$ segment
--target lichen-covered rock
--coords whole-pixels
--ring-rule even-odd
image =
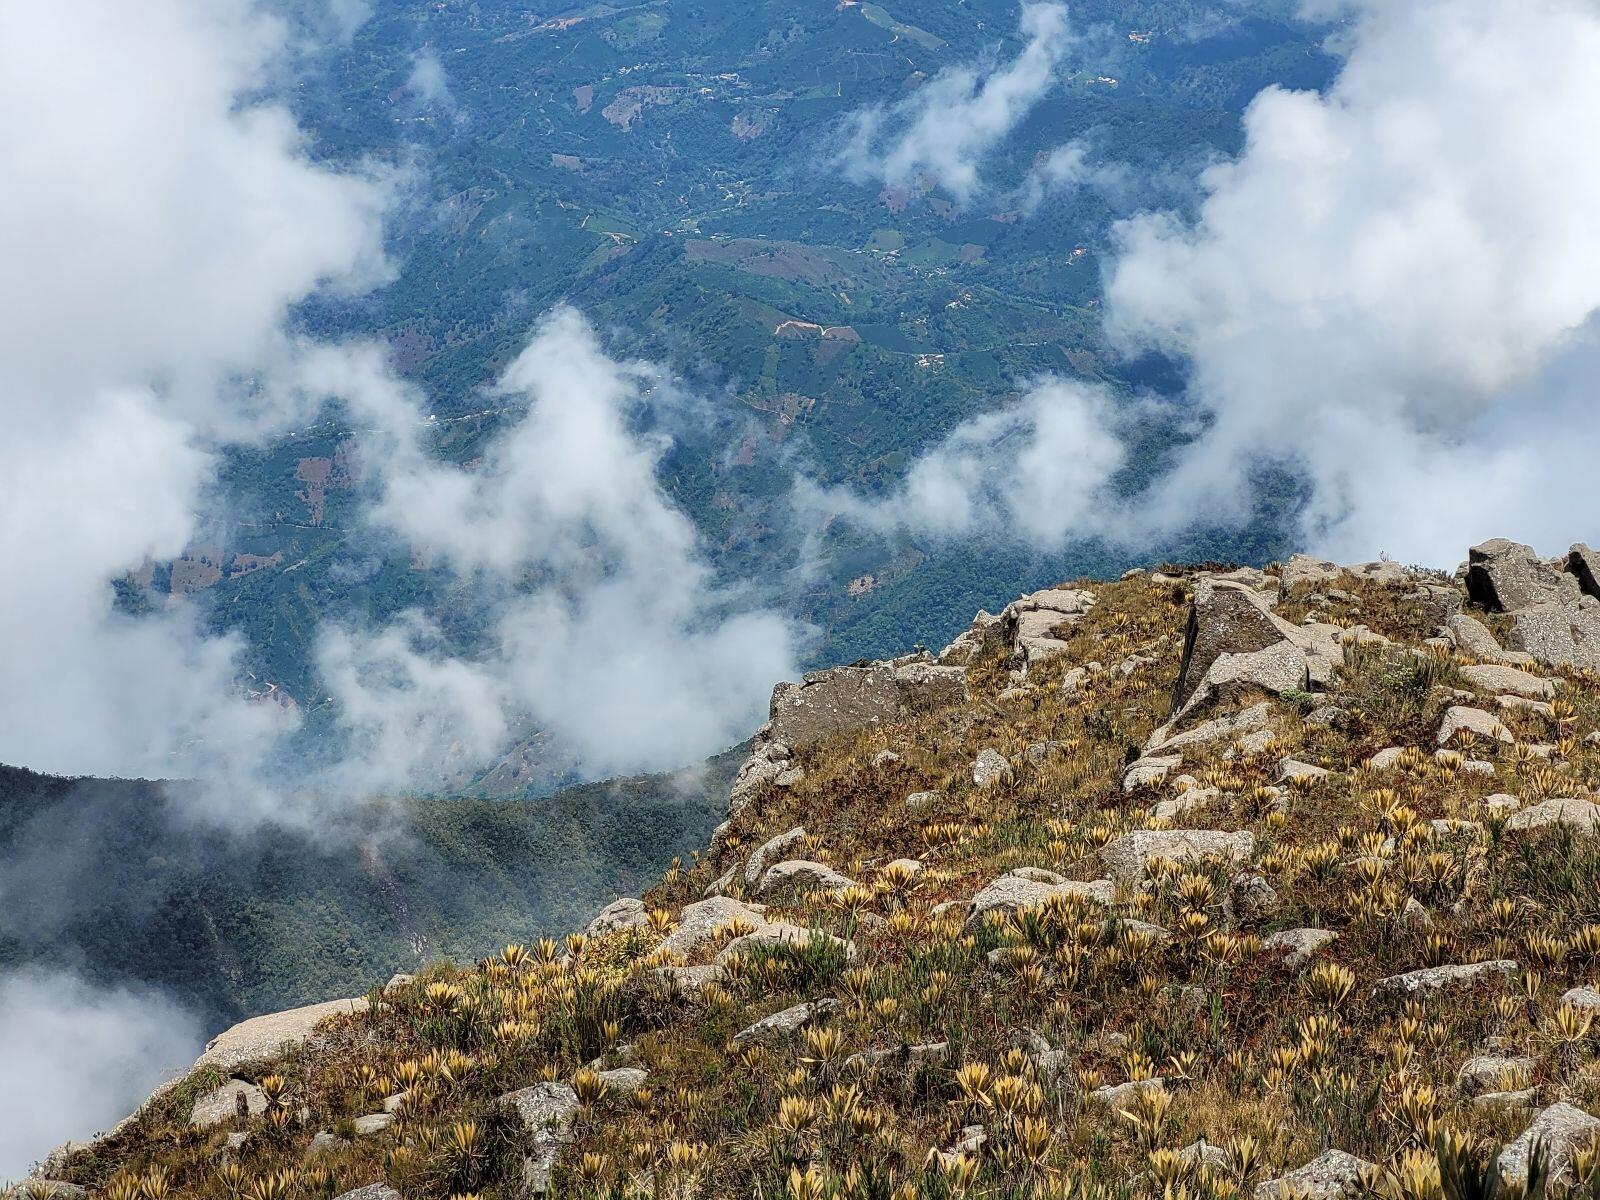
[[[1065,880],[1053,873],[1044,873],[1048,878],[1031,877],[1027,868],[1011,871],[995,879],[974,897],[971,912],[972,920],[980,919],[993,910],[1012,911],[1044,905],[1056,896],[1073,896],[1108,905],[1114,897],[1113,884],[1104,880],[1087,883]]]
[[[684,906],[677,919],[677,927],[664,939],[662,946],[668,952],[690,957],[699,950],[715,941],[719,929],[741,922],[757,928],[765,923],[764,906],[747,904],[727,897],[716,896]]]
[[[1506,819],[1505,826],[1507,830],[1522,832],[1559,825],[1570,827],[1584,833],[1593,833],[1600,829],[1600,805],[1588,798],[1553,798],[1535,805],[1521,809]]]
[[[1503,1178],[1512,1185],[1526,1187],[1530,1152],[1535,1142],[1542,1146],[1546,1157],[1546,1169],[1549,1180],[1561,1186],[1570,1186],[1575,1180],[1573,1165],[1575,1151],[1600,1137],[1600,1121],[1586,1112],[1568,1103],[1562,1102],[1550,1106],[1537,1115],[1524,1133],[1502,1150],[1498,1160],[1498,1168]]]
[[[743,876],[746,886],[753,887],[759,882],[768,864],[780,861],[787,853],[806,839],[807,833],[803,827],[797,826],[770,839],[752,853],[744,868]]]
[[[366,1185],[341,1194],[334,1200],[402,1200],[401,1193],[386,1184],[380,1182]]]
[[[649,920],[645,907],[637,898],[622,897],[605,906],[587,926],[588,936],[597,936],[611,931],[635,928],[647,925]]]
[[[977,755],[971,770],[971,780],[976,787],[983,788],[991,786],[1005,779],[1010,774],[1010,764],[1003,754],[992,748],[985,748]]]
[[[1516,972],[1519,964],[1510,960],[1492,960],[1486,962],[1458,965],[1448,965],[1421,969],[1381,979],[1374,985],[1374,991],[1379,994],[1412,995],[1459,987],[1481,987],[1501,982]]]
[[[1600,669],[1600,602],[1588,595],[1565,604],[1542,604],[1513,612],[1507,640],[1514,649],[1525,652],[1538,662],[1550,666],[1569,664],[1581,669]]]
[[[1263,940],[1263,948],[1269,952],[1283,951],[1285,965],[1297,969],[1303,967],[1323,948],[1337,939],[1338,935],[1331,931],[1314,928],[1298,928],[1274,933]]]
[[[1101,849],[1100,856],[1113,880],[1129,885],[1138,883],[1145,877],[1148,861],[1153,857],[1161,857],[1185,864],[1214,858],[1230,863],[1244,863],[1254,854],[1254,835],[1248,831],[1228,832],[1209,830],[1141,830],[1117,838]]]
[[[525,1194],[542,1195],[548,1192],[555,1161],[561,1147],[572,1140],[572,1125],[580,1106],[576,1093],[568,1084],[557,1082],[545,1082],[501,1096],[498,1103],[516,1117],[528,1139],[529,1150],[523,1162],[522,1183]]]
[[[1253,1194],[1254,1200],[1330,1200],[1334,1197],[1359,1195],[1365,1193],[1367,1180],[1376,1170],[1374,1164],[1335,1148],[1326,1152],[1300,1167],[1278,1178],[1257,1184]]]
[[[267,1098],[260,1088],[246,1080],[235,1078],[216,1088],[197,1097],[191,1111],[190,1124],[200,1129],[230,1121],[240,1114],[239,1109],[242,1099],[245,1117],[257,1117],[263,1114],[268,1106]]]
[[[803,894],[809,892],[838,892],[858,885],[855,880],[822,863],[806,860],[788,860],[775,864],[766,870],[761,879],[757,891],[763,898],[786,894]]]

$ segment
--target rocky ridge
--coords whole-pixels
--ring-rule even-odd
[[[974,623],[944,651],[821,671],[777,688],[712,845],[642,898],[621,898],[567,942],[520,946],[468,969],[442,964],[362,1001],[280,1015],[225,1034],[192,1069],[107,1136],[51,1155],[28,1186],[43,1193],[372,1196],[533,1195],[831,1196],[1184,1194],[1197,1200],[1381,1192],[1398,1200],[1437,1200],[1441,1157],[1524,1180],[1536,1141],[1558,1189],[1591,1179],[1600,1100],[1600,904],[1600,607],[1595,553],[1580,545],[1555,561],[1501,539],[1475,546],[1455,578],[1383,562],[1347,567],[1301,556],[1267,570],[1159,571],[1033,593]]]

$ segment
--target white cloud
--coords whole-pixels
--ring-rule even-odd
[[[69,974],[57,972],[23,972],[0,978],[0,1062],[5,1063],[6,1094],[0,1129],[0,1180],[21,1178],[48,1149],[68,1140],[81,1140],[114,1124],[138,1107],[160,1081],[195,1058],[203,1041],[195,1020],[162,995],[141,990],[96,988]]]
[[[1392,556],[1450,566],[1469,544],[1500,532],[1553,548],[1592,534],[1600,499],[1585,482],[1600,454],[1590,368],[1600,364],[1600,225],[1600,162],[1587,149],[1600,125],[1600,10],[1587,0],[1413,0],[1392,4],[1369,0],[1346,35],[1344,68],[1325,94],[1265,89],[1246,110],[1244,151],[1204,171],[1197,218],[1150,212],[1121,223],[1107,281],[1107,326],[1125,349],[1156,348],[1188,361],[1190,405],[1167,418],[1203,423],[1164,478],[1123,503],[1057,504],[1061,519],[1030,529],[1009,502],[975,502],[1031,465],[1078,497],[1115,460],[1106,405],[1089,410],[1072,434],[1087,454],[1060,460],[1036,434],[1002,448],[980,417],[914,466],[905,489],[885,504],[841,507],[859,520],[931,533],[999,532],[1048,546],[1077,532],[1140,545],[1195,525],[1243,522],[1253,509],[1252,473],[1266,461],[1290,466],[1312,485],[1301,540],[1336,557]],[[1070,146],[1060,166],[1070,176],[1086,164]],[[995,446],[992,462],[972,446]]]
[[[8,268],[0,277],[0,406],[8,433],[0,448],[0,490],[7,516],[0,534],[9,580],[0,603],[0,760],[58,770],[174,775],[261,754],[275,726],[269,711],[248,705],[235,685],[237,644],[199,636],[182,607],[143,622],[116,615],[108,580],[148,557],[179,555],[196,530],[197,509],[220,442],[257,433],[295,415],[265,410],[241,379],[268,369],[284,355],[283,322],[289,307],[325,283],[358,288],[382,276],[381,217],[390,190],[382,179],[313,164],[287,111],[251,97],[288,46],[289,28],[243,0],[155,0],[135,7],[110,0],[70,0],[59,4],[0,6],[0,224],[8,230]]]
[[[1301,466],[1314,486],[1306,537],[1335,552],[1453,563],[1467,543],[1497,532],[1558,542],[1585,533],[1600,504],[1574,482],[1598,449],[1591,403],[1559,367],[1568,355],[1591,352],[1593,315],[1600,306],[1600,164],[1586,148],[1600,122],[1600,12],[1586,0],[1412,0],[1361,6],[1345,66],[1326,94],[1267,89],[1246,112],[1244,151],[1202,177],[1207,197],[1192,226],[1170,215],[1148,215],[1126,223],[1107,289],[1113,327],[1131,345],[1154,345],[1190,357],[1193,390],[1216,420],[1151,499],[1150,522],[1174,526],[1200,506],[1239,513],[1250,463],[1269,456]]]
[[[963,538],[982,531],[1052,548],[1094,523],[1114,504],[1107,487],[1125,460],[1125,447],[1116,430],[1118,420],[1104,391],[1094,386],[1050,378],[1032,386],[1021,398],[1000,409],[966,421],[912,465],[903,483],[887,497],[867,499],[845,490],[823,490],[803,483],[798,494],[802,509],[840,516],[859,526],[885,533],[904,532],[943,538]]]
[[[906,187],[926,178],[964,203],[980,191],[983,160],[1058,82],[1058,69],[1072,42],[1065,4],[1031,0],[1022,9],[1020,30],[1027,43],[1015,58],[1001,66],[957,67],[942,71],[907,98],[890,105],[880,105],[853,115],[846,127],[847,142],[836,158],[848,178],[858,182],[877,181],[893,187]]]
[[[1019,189],[1019,203],[1024,212],[1031,213],[1049,197],[1090,188],[1120,197],[1132,187],[1134,180],[1132,172],[1125,164],[1098,159],[1098,150],[1086,136],[1061,145],[1041,157],[1029,172]]]
[[[355,754],[353,763],[406,762],[408,752],[430,764],[471,762],[527,720],[552,735],[588,777],[683,765],[741,740],[761,721],[771,684],[794,671],[794,633],[786,620],[717,590],[691,520],[666,497],[655,474],[667,440],[636,435],[629,422],[648,386],[662,382],[652,367],[610,359],[581,315],[564,308],[549,315],[499,382],[498,392],[527,407],[468,470],[443,462],[427,452],[421,402],[370,355],[329,354],[310,360],[317,385],[344,396],[372,429],[363,457],[382,484],[369,516],[427,559],[449,566],[466,580],[492,620],[491,646],[471,663],[452,663],[430,628],[415,615],[382,631],[340,630],[324,637],[320,665],[362,743],[393,751]],[[379,663],[382,669],[361,671],[358,662]]]
[[[411,72],[406,85],[408,91],[422,104],[436,106],[448,112],[456,111],[456,101],[450,88],[447,74],[436,52],[430,47],[421,50],[413,55]]]

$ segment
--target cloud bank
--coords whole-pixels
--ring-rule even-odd
[[[629,420],[650,388],[669,385],[653,367],[611,359],[578,312],[562,308],[548,315],[496,385],[499,396],[521,406],[521,416],[493,441],[470,470],[440,461],[427,451],[422,401],[373,358],[330,357],[322,385],[342,396],[373,429],[363,452],[381,482],[369,519],[402,539],[414,553],[449,567],[491,615],[489,645],[470,661],[444,661],[434,628],[418,613],[380,630],[342,629],[324,635],[318,664],[359,739],[383,752],[358,754],[360,762],[388,761],[416,773],[439,765],[409,761],[408,745],[427,755],[485,757],[514,727],[531,722],[573,753],[576,768],[589,778],[692,762],[740,740],[761,721],[771,684],[795,671],[795,635],[786,619],[716,587],[692,522],[662,491],[656,471],[669,442],[634,433]]]
[[[251,755],[273,732],[275,715],[245,701],[235,683],[238,644],[200,636],[182,610],[135,622],[114,612],[109,580],[147,558],[174,558],[190,541],[218,442],[259,432],[295,415],[261,411],[239,379],[270,367],[284,352],[282,326],[290,306],[324,283],[357,288],[382,277],[381,222],[389,187],[371,172],[331,170],[312,163],[286,110],[250,98],[288,42],[288,28],[240,0],[156,0],[135,7],[104,0],[6,7],[0,13],[0,148],[8,169],[0,210],[13,249],[0,283],[0,390],[8,434],[0,445],[0,551],[10,568],[0,608],[0,759],[62,771],[173,775],[205,765],[210,748]]]
[[[0,978],[0,1062],[6,1063],[7,1095],[0,1103],[0,1181],[21,1178],[48,1148],[111,1126],[142,1103],[173,1065],[192,1061],[204,1040],[193,1020],[159,994],[126,989],[96,990],[70,975],[53,972],[23,972]]]
[[[1119,224],[1106,283],[1108,330],[1124,350],[1159,349],[1189,364],[1188,401],[1206,425],[1158,483],[1125,503],[1063,507],[1074,519],[1032,528],[1008,518],[1008,506],[981,503],[990,480],[1037,469],[1073,489],[1114,458],[1104,447],[1110,424],[1078,426],[1075,449],[1049,449],[1038,435],[1019,448],[987,437],[987,417],[965,425],[912,469],[906,492],[862,516],[932,533],[971,529],[968,513],[989,511],[989,526],[1049,545],[1071,532],[1139,544],[1188,528],[1202,512],[1209,524],[1245,521],[1252,507],[1251,473],[1265,462],[1289,466],[1311,484],[1300,538],[1332,555],[1454,563],[1465,546],[1497,531],[1556,547],[1592,531],[1600,500],[1584,483],[1600,450],[1591,385],[1600,294],[1600,164],[1588,150],[1600,125],[1600,10],[1586,0],[1409,0],[1399,3],[1345,3],[1356,23],[1340,37],[1347,61],[1325,94],[1266,88],[1245,112],[1243,152],[1204,171],[1197,217],[1149,212]],[[992,462],[972,449],[993,444]]]
[[[908,97],[893,104],[877,106],[852,115],[845,129],[846,144],[836,157],[847,178],[859,183],[878,182],[890,187],[908,187],[923,180],[942,188],[964,204],[982,189],[981,164],[1058,82],[1058,70],[1073,41],[1065,4],[1032,0],[1021,8],[1020,33],[1026,41],[1021,53],[1002,66],[954,67],[940,72]]]

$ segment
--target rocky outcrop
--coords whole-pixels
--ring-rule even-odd
[[[780,683],[773,691],[770,707],[770,738],[791,747],[803,747],[838,733],[904,720],[915,714],[967,701],[968,695],[964,668],[938,665],[930,655],[918,654],[892,660],[807,673],[801,683]]]
[[[916,715],[968,701],[965,666],[942,664],[925,651],[890,660],[867,663],[807,673],[801,683],[783,682],[774,687],[769,707],[769,721],[759,732],[730,792],[730,812],[737,813],[767,786],[791,786],[803,776],[793,757],[794,751],[835,734],[907,720]]]
[[[1328,624],[1293,625],[1274,614],[1265,596],[1242,584],[1203,577],[1198,582],[1185,633],[1184,651],[1172,700],[1175,720],[1209,701],[1254,690],[1275,693],[1326,686],[1332,680],[1334,669],[1342,660],[1342,629]]]
[[[716,896],[684,906],[678,917],[677,927],[663,940],[662,947],[666,952],[689,957],[716,941],[720,929],[742,922],[755,929],[765,923],[765,906],[745,904],[727,897]]]
[[[1465,581],[1470,598],[1487,610],[1509,614],[1511,626],[1506,639],[1512,649],[1532,655],[1535,660],[1552,666],[1568,663],[1583,669],[1600,669],[1600,598],[1595,589],[1595,554],[1584,545],[1576,545],[1556,565],[1539,558],[1529,546],[1497,538],[1470,549]]]
[[[1013,666],[1024,674],[1037,664],[1064,652],[1068,646],[1060,631],[1071,626],[1095,604],[1095,596],[1087,590],[1062,588],[1042,590],[1022,597],[1008,605],[999,618],[999,634],[1010,647]]]
[[[300,1045],[311,1039],[318,1025],[328,1018],[363,1011],[367,1005],[366,999],[345,999],[330,1001],[249,1019],[232,1027],[209,1042],[193,1068],[214,1067],[220,1072],[228,1073],[247,1063],[271,1058],[288,1046]]]
[[[230,1079],[227,1083],[197,1097],[191,1111],[190,1124],[197,1128],[206,1128],[240,1117],[261,1116],[269,1106],[266,1095],[259,1087],[243,1079]]]
[[[587,927],[587,935],[599,936],[612,931],[635,928],[647,925],[650,921],[642,901],[635,898],[623,897],[608,904],[593,918]]]
[[[1349,579],[1370,581],[1389,586],[1406,586],[1414,583],[1417,576],[1400,564],[1385,560],[1345,566],[1297,553],[1283,564],[1279,580],[1280,594],[1286,598],[1298,591],[1308,591],[1342,583]]]

